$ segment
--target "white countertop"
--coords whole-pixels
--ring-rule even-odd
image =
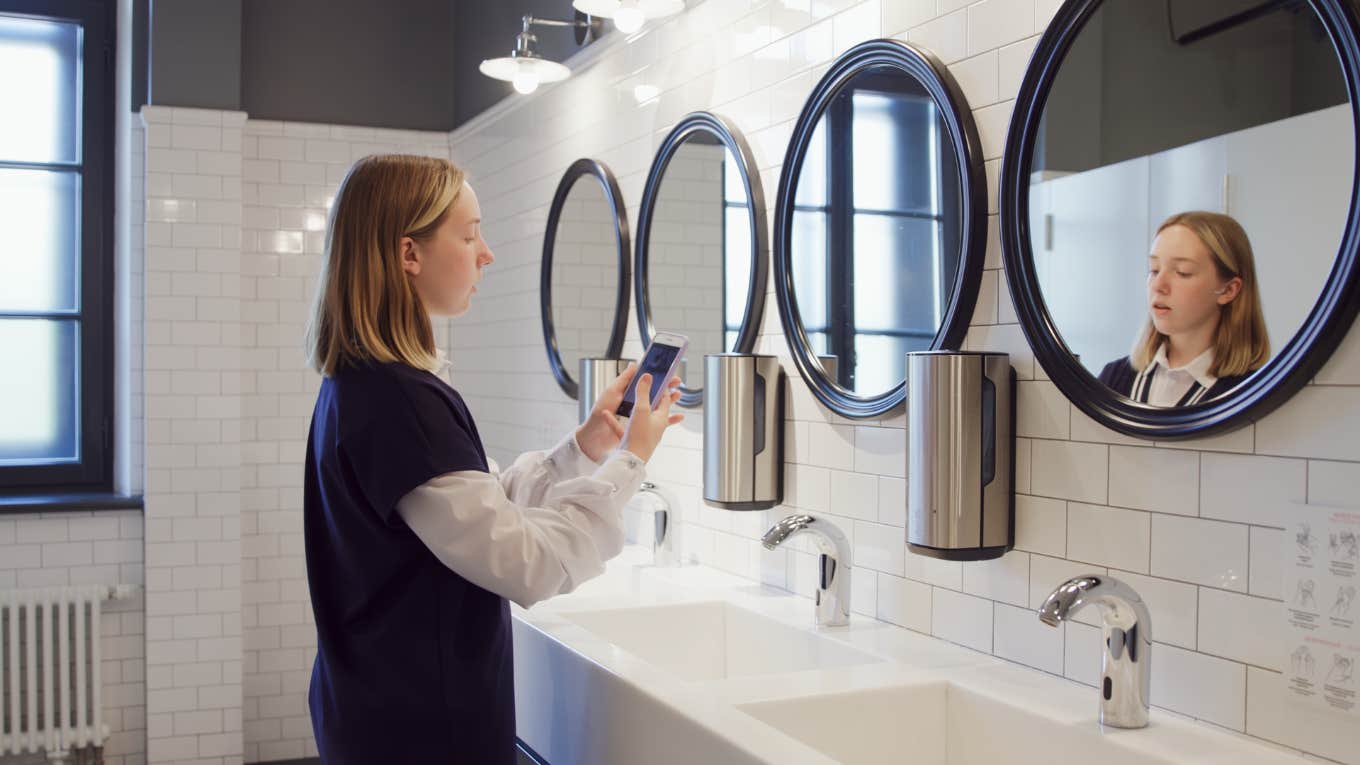
[[[520,737],[555,765],[569,765],[569,761],[624,762],[641,755],[656,763],[674,727],[674,742],[691,748],[676,762],[739,762],[828,763],[839,762],[738,707],[831,694],[859,694],[860,710],[847,702],[843,720],[813,720],[847,728],[864,725],[866,746],[873,735],[861,699],[887,699],[871,706],[894,704],[892,691],[907,686],[949,688],[951,700],[990,699],[1012,707],[1015,714],[987,717],[985,740],[1016,740],[1016,750],[1003,750],[1010,761],[1055,762],[1051,748],[1089,750],[1089,757],[1124,762],[1299,763],[1303,757],[1271,744],[1153,708],[1149,727],[1138,730],[1100,729],[1097,689],[856,614],[846,627],[815,628],[811,600],[700,565],[666,568],[650,566],[651,550],[631,546],[609,564],[605,574],[570,593],[525,609],[512,606],[516,627],[516,690]],[[730,677],[682,677],[586,629],[594,613],[681,604],[733,606],[763,616],[787,628],[818,635],[872,656],[874,662]],[[1037,728],[1046,730],[1038,751],[1027,751],[1018,741]],[[693,638],[696,652],[710,649],[704,634]],[[902,761],[903,752],[883,752],[883,761]],[[920,716],[902,704],[902,718]]]

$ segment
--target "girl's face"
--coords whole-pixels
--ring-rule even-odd
[[[1154,241],[1149,261],[1147,294],[1151,319],[1157,331],[1165,335],[1174,336],[1214,329],[1219,318],[1220,307],[1234,300],[1241,288],[1241,277],[1223,280],[1219,276],[1212,253],[1192,230],[1183,225],[1173,225],[1160,232]]]
[[[477,198],[471,187],[465,184],[447,214],[427,241],[418,241],[410,237],[402,237],[400,242],[403,269],[426,309],[431,315],[458,316],[469,310],[471,298],[481,277],[481,269],[494,261],[494,256],[481,235],[481,214]]]

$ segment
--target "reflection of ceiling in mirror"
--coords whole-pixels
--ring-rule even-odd
[[[611,208],[602,186],[594,177],[584,176],[574,182],[563,205],[553,246],[551,309],[556,340],[562,361],[569,375],[577,377],[581,357],[603,355],[606,351],[615,319],[618,273],[617,229]]]
[[[1266,325],[1273,349],[1279,350],[1294,336],[1314,306],[1337,255],[1349,211],[1354,161],[1354,127],[1348,104],[1341,104],[1204,140],[1170,150],[1077,173],[1058,175],[1030,185],[1030,218],[1036,269],[1045,304],[1062,338],[1093,375],[1107,363],[1127,354],[1148,318],[1147,258],[1156,228],[1172,214],[1194,209],[1229,214],[1243,226],[1252,245]]]
[[[1032,166],[1035,172],[1077,172],[1155,153],[1212,137],[1347,102],[1345,86],[1337,57],[1314,12],[1307,5],[1279,10],[1205,38],[1182,44],[1172,41],[1172,33],[1180,37],[1259,3],[1255,0],[1104,0],[1078,34],[1061,65],[1045,105],[1043,123]]]

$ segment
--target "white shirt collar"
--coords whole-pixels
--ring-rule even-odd
[[[1169,363],[1166,352],[1166,344],[1164,343],[1159,346],[1153,361],[1153,365],[1158,365],[1170,372],[1178,372],[1190,375],[1198,384],[1207,389],[1212,387],[1216,383],[1218,378],[1210,374],[1209,370],[1214,360],[1214,351],[1212,346],[1183,366],[1178,368],[1172,368]]]
[[[436,353],[434,374],[441,375],[448,373],[451,377],[451,360],[445,352],[441,349],[437,349]]]

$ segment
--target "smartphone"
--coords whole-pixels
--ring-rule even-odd
[[[643,359],[616,412],[619,416],[630,417],[634,406],[637,384],[642,374],[652,374],[651,407],[655,408],[668,390],[667,383],[672,377],[689,344],[689,339],[683,335],[671,333],[657,333],[648,347]]]

